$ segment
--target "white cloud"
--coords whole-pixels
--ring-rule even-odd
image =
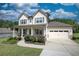
[[[19,10],[19,12],[25,11],[29,13],[30,14],[35,13],[33,12],[37,11],[38,8],[37,7],[41,7],[36,3],[26,3],[28,4],[21,3],[17,3],[19,4],[14,4],[16,5],[18,10]],[[36,8],[32,8],[32,7],[36,7]]]
[[[75,5],[79,10],[79,3],[75,3]]]
[[[0,12],[6,15],[15,15],[16,14],[17,15],[19,13],[13,10],[0,10]]]
[[[30,3],[29,6],[34,7],[41,7],[37,4],[39,3]]]
[[[77,15],[71,12],[67,12],[62,9],[60,9],[56,10],[56,11],[51,13],[51,17],[56,18],[72,18],[77,16]]]
[[[21,7],[25,5],[26,4],[21,3],[17,3],[19,4],[15,4],[19,7]]]
[[[4,4],[5,5],[1,6],[5,8],[8,7],[8,4]]]
[[[41,9],[45,12],[49,12],[50,14],[51,10],[49,9]]]
[[[27,3],[29,4],[20,3],[18,4],[10,4],[10,6],[15,6],[16,8],[16,10],[0,10],[0,13],[5,15],[3,16],[4,15],[1,16],[0,14],[0,18],[11,19],[17,19],[20,14],[21,14],[25,9],[26,13],[33,15],[32,14],[38,10],[38,8],[35,9],[30,7],[38,7],[40,6],[36,3],[29,3],[31,4]],[[49,12],[50,14],[50,18],[72,18],[77,16],[77,15],[71,12],[68,12],[63,9],[59,8],[61,9],[55,10],[55,12],[53,12],[49,9],[41,9],[45,12]],[[6,4],[2,6],[6,8],[8,5],[9,4]],[[68,5],[70,4],[66,4],[64,5]],[[73,5],[72,3],[71,5]]]
[[[41,7],[36,3],[25,3],[27,4],[23,3],[13,3],[15,4],[10,4],[10,6],[15,6],[17,11],[18,10],[20,11],[18,12],[27,11],[27,12],[30,11],[34,11],[38,8],[36,8],[35,9],[31,7]]]
[[[17,9],[16,11],[14,10],[0,10],[0,19],[6,19],[8,20],[11,19],[9,20],[18,19],[19,15],[23,12],[23,10]],[[35,9],[27,8],[25,12],[26,13],[29,15],[33,15],[33,13],[38,9]]]
[[[37,9],[38,8],[35,9],[31,7],[41,7],[36,3],[26,3],[26,4],[24,3],[20,3],[16,4],[18,3],[14,3],[12,4],[3,4],[5,5],[1,6],[5,8],[9,6],[13,6],[17,9],[13,10],[12,9],[10,10],[0,10],[0,15],[1,13],[0,18],[1,19],[17,19],[20,14],[24,11],[27,11],[24,13],[33,14],[33,11],[34,13]]]
[[[28,4],[23,3],[19,3],[15,5],[18,7],[24,7],[22,6],[31,7],[41,7],[36,3],[26,3]]]
[[[75,4],[73,3],[61,3],[62,5],[67,6],[71,5],[71,6]]]
[[[28,14],[29,15],[33,15],[33,13],[34,13],[39,9],[35,9],[27,8],[26,11]]]
[[[0,10],[0,13],[4,15],[0,15],[0,19],[6,19],[4,20],[8,19],[7,20],[17,19],[20,14],[20,13],[17,12],[13,10]]]

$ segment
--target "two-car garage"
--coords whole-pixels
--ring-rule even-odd
[[[73,35],[73,30],[71,25],[59,22],[54,22],[56,21],[48,23],[47,30],[47,37],[50,41],[51,38],[52,40],[55,39],[71,39]]]
[[[67,30],[49,30],[48,33],[48,38],[51,39],[68,39],[69,37],[69,31]]]

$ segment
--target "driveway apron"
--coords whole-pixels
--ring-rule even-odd
[[[69,39],[50,39],[52,40],[49,39],[46,43],[46,44],[41,54],[39,55],[42,56],[79,56],[79,45],[73,41]]]

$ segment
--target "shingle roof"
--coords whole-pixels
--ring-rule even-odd
[[[22,12],[21,14],[18,18],[18,19],[23,15],[28,16],[26,17],[32,18],[39,12],[40,12],[47,17],[49,17],[49,13],[47,12],[45,12],[41,10],[37,10],[36,12],[31,15],[30,15],[24,11],[23,10],[23,14]]]
[[[29,17],[28,14],[24,13],[26,12],[24,10],[19,17],[18,16],[18,20],[22,15],[26,15],[24,16]]]
[[[50,22],[48,23],[48,27],[73,27],[71,25],[59,22],[53,21],[54,22]]]

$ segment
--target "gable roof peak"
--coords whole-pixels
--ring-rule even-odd
[[[43,11],[40,9],[39,9],[35,12],[37,13],[34,13],[33,17],[39,12],[46,16],[48,16],[48,13]]]
[[[19,17],[19,19],[22,15],[26,15],[24,16],[29,17],[29,15],[24,11],[26,10],[24,10]]]
[[[25,9],[22,13],[22,15],[24,15],[28,17],[29,17],[28,13],[26,13]]]
[[[49,13],[47,12],[42,11],[44,10],[39,9],[31,16],[24,10],[19,17],[19,18],[23,15],[25,15],[27,17],[32,18],[39,12],[46,16],[47,17],[49,17]]]

